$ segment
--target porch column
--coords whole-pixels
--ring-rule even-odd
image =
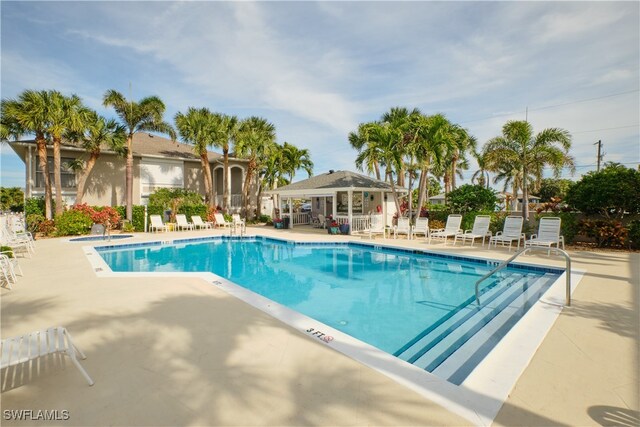
[[[332,211],[332,216],[334,219],[337,215],[337,192],[334,192],[333,196]]]
[[[348,219],[349,229],[349,233],[350,235],[352,230],[353,225],[352,204],[353,190],[349,188],[348,193]]]
[[[32,173],[33,163],[32,148],[29,144],[27,152],[26,171],[25,194],[26,199],[32,197]]]
[[[292,229],[293,229],[293,206],[292,199],[291,197],[287,200],[289,200],[289,220],[290,218],[289,224],[289,228]]]
[[[381,202],[382,208],[383,220],[383,224],[386,229],[387,225],[387,204],[385,199],[386,193],[383,191],[381,191],[381,198],[382,204]]]

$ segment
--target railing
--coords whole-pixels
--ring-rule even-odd
[[[359,232],[370,229],[371,219],[369,215],[352,215],[352,220],[350,226],[350,233]],[[335,219],[340,225],[344,224],[348,224],[348,216],[336,216]]]
[[[305,225],[310,224],[311,220],[311,217],[309,213],[293,213],[292,219],[292,223],[294,226],[297,225]],[[284,217],[282,218],[291,216],[289,215],[291,214],[286,213],[281,216]]]
[[[559,253],[564,256],[566,263],[566,306],[571,306],[571,258],[567,252],[558,248],[549,248],[536,246],[534,247],[527,247],[517,252],[511,257],[508,260],[504,261],[491,271],[479,279],[475,284],[475,289],[476,303],[480,306],[479,291],[479,284],[492,275],[504,268],[517,257],[526,252],[534,250],[540,250],[553,251],[557,254]]]

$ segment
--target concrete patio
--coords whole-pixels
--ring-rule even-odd
[[[9,337],[55,325],[66,326],[88,358],[81,363],[97,383],[91,388],[67,361],[64,371],[56,358],[46,358],[30,368],[2,370],[2,410],[23,409],[69,410],[67,421],[19,421],[3,419],[3,425],[207,425],[468,425],[468,421],[429,401],[383,375],[323,345],[197,278],[96,278],[81,248],[86,243],[71,243],[64,239],[37,240],[37,251],[33,258],[20,260],[24,273],[12,290],[1,288],[1,337]],[[623,252],[571,252],[575,268],[587,270],[574,295],[572,306],[565,308],[511,393],[495,421],[495,425],[631,425],[638,422],[638,363],[640,254]],[[506,260],[508,250],[429,245],[423,240],[386,240],[385,244],[426,248]],[[248,227],[248,233],[300,240],[348,241],[354,237],[326,235],[311,229],[277,230],[266,227]],[[224,233],[210,230],[156,234],[138,234],[119,243]],[[526,261],[564,266],[562,261],[544,256],[526,256]]]

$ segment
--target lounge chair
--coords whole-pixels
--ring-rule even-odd
[[[7,246],[11,247],[14,253],[23,253],[30,257],[31,253],[35,252],[35,247],[33,238],[30,233],[26,232],[22,233],[14,233],[5,227],[0,228],[0,246]]]
[[[405,234],[407,235],[407,239],[411,239],[411,227],[409,218],[402,218],[402,217],[397,219],[397,224],[394,228],[394,239],[396,239],[398,234]]]
[[[198,215],[193,215],[191,218],[194,226],[199,229],[208,229],[212,228],[213,224],[210,222],[204,222],[200,216]]]
[[[246,230],[246,223],[245,219],[241,218],[239,214],[232,214],[232,226],[237,229],[239,226],[241,231],[243,234]]]
[[[231,227],[232,223],[225,220],[224,215],[220,213],[215,213],[214,216],[215,222],[215,226],[218,227]]]
[[[314,227],[317,228],[323,228],[324,230],[326,223],[326,219],[324,215],[322,214],[318,214],[317,219],[317,223],[314,222]]]
[[[168,231],[169,227],[163,223],[162,219],[160,215],[150,215],[150,219],[151,223],[149,226],[149,230],[150,232],[155,230],[156,231],[160,230],[161,231]]]
[[[517,243],[517,250],[520,246],[520,241],[527,240],[523,232],[522,234],[523,220],[522,216],[509,216],[505,218],[503,230],[496,233],[496,235],[490,238],[488,247],[491,248],[491,243],[495,246],[499,243],[504,247],[508,242],[510,252],[512,244],[515,240]]]
[[[530,239],[525,241],[525,247],[547,247],[551,248],[554,244],[559,249],[561,243],[564,250],[564,237],[560,235],[561,225],[561,218],[557,217],[544,217],[540,219],[538,233],[532,235]]]
[[[176,226],[177,230],[185,230],[185,229],[189,230],[193,230],[194,228],[194,224],[187,221],[186,215],[182,214],[177,214],[176,217]]]
[[[448,237],[454,237],[457,235],[462,233],[460,226],[463,217],[459,214],[450,214],[448,216],[446,224],[444,229],[436,229],[430,231],[428,243],[430,244],[432,239],[443,239],[446,247]]]
[[[74,344],[70,335],[64,327],[53,327],[42,331],[38,331],[12,338],[4,339],[0,342],[0,349],[1,359],[0,368],[2,369],[36,360],[40,357],[52,354],[59,354],[68,356],[70,360],[76,367],[91,386],[95,383],[80,364],[77,358],[86,359],[86,356]]]
[[[0,253],[0,279],[4,284],[5,282],[8,289],[12,289],[12,284],[16,284],[17,280],[13,266],[14,265],[10,262],[10,258],[6,255]]]
[[[471,246],[472,248],[476,238],[477,239],[482,239],[482,246],[484,247],[486,237],[491,237],[491,233],[489,230],[490,221],[491,217],[488,215],[477,215],[474,220],[473,228],[470,230],[465,230],[464,233],[456,235],[454,241],[454,245],[457,243],[458,239],[461,239],[463,246],[467,241],[471,241]]]
[[[417,217],[415,225],[413,229],[413,235],[421,234],[425,236],[425,238],[428,238],[430,233],[429,228],[429,219],[426,217]]]
[[[386,229],[384,223],[384,216],[381,214],[371,214],[370,217],[370,223],[368,231],[370,240],[374,234],[382,234],[384,239],[386,236]]]

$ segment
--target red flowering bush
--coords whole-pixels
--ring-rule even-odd
[[[121,219],[119,212],[115,209],[111,207],[106,206],[99,210],[93,210],[93,213],[91,214],[91,218],[94,223],[103,225],[107,228],[115,228],[119,223]]]

